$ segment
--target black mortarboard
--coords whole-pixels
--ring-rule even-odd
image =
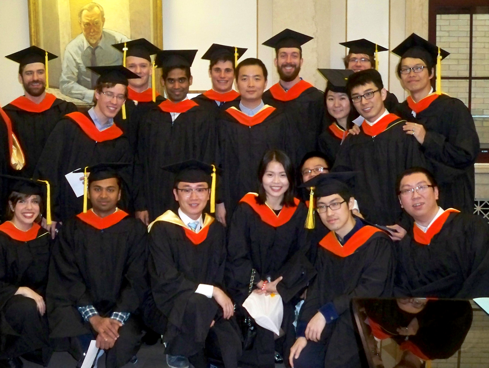
[[[306,35],[289,29],[286,29],[264,42],[262,44],[276,49],[277,50],[281,48],[288,47],[295,47],[301,49],[302,45],[313,39],[314,38]]]
[[[120,51],[124,53],[124,47],[127,47],[126,54],[126,58],[130,56],[138,57],[143,58],[151,62],[151,55],[156,54],[161,51],[160,49],[144,38],[134,40],[125,42],[111,45]]]
[[[190,183],[205,182],[211,185],[211,175],[213,172],[213,165],[207,164],[197,160],[192,159],[187,161],[177,163],[169,165],[163,167],[164,170],[171,172],[175,174],[175,183],[181,181]]]
[[[415,58],[419,58],[425,61],[428,67],[431,68],[436,64],[438,53],[438,47],[422,38],[414,33],[413,33],[408,37],[395,48],[391,51],[402,58],[409,57]],[[440,55],[442,59],[446,58],[450,53],[440,48]]]
[[[299,187],[310,188],[314,188],[314,195],[316,198],[323,197],[342,192],[351,192],[352,188],[354,184],[354,178],[357,172],[334,172],[326,174],[318,175],[306,182]]]
[[[349,76],[354,73],[352,70],[336,69],[318,69],[319,72],[328,80],[327,89],[333,92],[338,92],[347,93],[347,90],[346,86]]]
[[[365,39],[360,39],[356,40],[339,43],[349,49],[349,53],[361,54],[374,55],[377,50],[377,52],[388,51],[388,49],[370,41]]]
[[[57,56],[42,49],[36,46],[31,46],[27,48],[12,54],[5,56],[5,57],[18,63],[23,66],[29,64],[39,62],[45,64],[46,56],[46,51],[47,53],[48,60],[51,60],[57,58]]]
[[[247,51],[247,48],[241,48],[232,46],[228,46],[214,43],[205,53],[202,57],[202,59],[211,61],[216,59],[224,55],[230,55],[235,58],[236,51],[238,54],[237,60]]]
[[[97,83],[109,83],[122,84],[128,86],[128,82],[127,79],[140,78],[139,76],[132,72],[128,69],[121,65],[114,66],[92,66],[86,67],[101,76],[97,79]]]
[[[191,67],[195,57],[198,50],[162,50],[157,54],[156,61],[156,66],[164,68],[175,67],[180,66]]]

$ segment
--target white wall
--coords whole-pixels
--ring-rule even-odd
[[[191,91],[211,89],[211,83],[208,75],[209,61],[200,59],[206,50],[214,43],[249,48],[241,58],[256,57],[257,53],[257,0],[163,0],[163,46],[164,50],[179,49],[199,49],[192,67],[193,83]]]
[[[3,57],[30,46],[29,35],[28,8],[27,0],[1,0],[0,3],[0,91],[0,105],[3,106],[23,94],[23,90],[18,81],[18,64]]]

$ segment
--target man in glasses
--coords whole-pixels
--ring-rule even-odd
[[[396,294],[403,296],[453,298],[473,298],[489,295],[489,226],[484,218],[474,215],[461,213],[453,208],[443,209],[438,204],[440,190],[432,173],[422,168],[411,168],[402,173],[397,180],[398,199],[406,213],[414,219],[414,225],[407,231],[397,225],[391,226],[395,231],[394,240],[400,240],[396,248],[398,262],[396,274]]]
[[[399,114],[409,122],[404,125],[405,134],[412,135],[420,144],[427,159],[433,167],[434,174],[440,185],[440,203],[444,208],[453,207],[467,213],[473,213],[475,192],[475,179],[474,164],[480,149],[479,140],[471,114],[463,102],[457,99],[433,90],[432,83],[439,48],[413,33],[392,51],[401,57],[397,70],[403,86],[411,94],[400,106]],[[440,48],[441,58],[445,58],[449,53]]]
[[[406,169],[415,166],[425,166],[425,159],[418,142],[404,133],[403,128],[404,121],[394,114],[390,113],[384,106],[386,94],[380,74],[376,70],[368,69],[354,74],[348,79],[347,91],[357,111],[364,119],[361,128],[361,132],[357,135],[350,135],[346,138],[339,151],[334,166],[334,171],[362,171],[357,177],[358,189],[355,194],[363,214],[368,221],[382,225],[395,224],[403,214],[394,191],[396,177]]]
[[[341,367],[362,367],[362,348],[357,342],[355,329],[353,325],[350,307],[351,297],[391,297],[395,261],[392,243],[386,234],[377,228],[365,224],[360,218],[353,216],[352,212],[354,201],[350,185],[346,182],[353,180],[354,173],[332,173],[325,175],[319,175],[301,185],[307,188],[314,187],[318,213],[322,223],[330,230],[326,237],[321,230],[313,232],[312,241],[317,248],[317,255],[315,266],[318,274],[308,290],[307,298],[302,308],[297,327],[297,339],[291,350],[289,361],[292,367],[298,368]]]

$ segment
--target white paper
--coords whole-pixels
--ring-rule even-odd
[[[82,177],[83,179],[84,173],[82,172],[77,173],[71,172],[65,175],[65,176],[67,180],[75,194],[77,198],[83,196],[84,192],[84,180],[81,180]]]
[[[273,332],[278,336],[280,333],[280,329],[283,318],[283,306],[282,299],[279,294],[271,295],[260,294],[252,292],[245,301],[242,306],[245,308],[258,325]]]
[[[355,125],[360,126],[361,126],[364,120],[363,116],[360,115],[360,116],[355,119],[352,121]]]
[[[488,314],[489,314],[489,298],[487,297],[484,297],[480,298],[476,298],[472,300],[482,309]]]
[[[91,340],[88,350],[86,354],[82,365],[81,368],[91,368],[97,356],[98,350],[99,350],[96,346],[96,340]]]

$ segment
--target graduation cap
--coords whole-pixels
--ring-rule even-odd
[[[357,54],[361,54],[374,55],[375,61],[375,69],[378,70],[378,57],[377,53],[379,52],[388,51],[388,49],[370,41],[363,38],[363,39],[354,40],[341,43],[339,44],[349,48],[349,54],[353,53]]]
[[[337,69],[317,69],[328,81],[327,85],[327,89],[334,92],[338,92],[347,93],[347,90],[346,86],[349,76],[355,73],[351,70]]]
[[[331,173],[318,175],[299,186],[302,188],[308,188],[310,191],[310,204],[305,227],[308,229],[313,229],[314,227],[313,205],[314,197],[318,198],[340,193],[345,192],[350,193],[354,183],[354,178],[358,172],[333,172]]]
[[[314,38],[306,35],[289,29],[286,29],[264,42],[262,44],[266,46],[274,48],[278,50],[285,47],[293,47],[301,49],[302,45],[313,39]]]
[[[436,59],[436,73],[437,77],[436,86],[436,92],[441,95],[441,61],[449,55],[450,53],[431,43],[414,33],[413,33],[408,37],[395,48],[391,51],[402,58],[410,57],[422,59],[430,70],[434,67]]]
[[[187,67],[191,67],[195,57],[198,50],[161,50],[157,55],[156,59],[156,63],[157,67],[167,68],[174,67],[182,66]]]
[[[247,51],[247,48],[241,48],[230,46],[223,45],[214,43],[205,53],[202,57],[202,59],[212,61],[217,59],[221,57],[229,55],[234,56],[235,65],[236,67],[238,59]]]
[[[87,195],[89,183],[93,182],[113,178],[124,180],[119,174],[120,170],[130,165],[129,163],[100,163],[92,166],[88,166],[83,169],[80,168],[73,171],[74,172],[84,172],[84,191],[83,212],[86,213],[88,209],[87,207],[88,197]]]
[[[0,177],[7,179],[9,183],[10,192],[17,192],[26,195],[38,195],[43,198],[44,194],[44,187],[46,187],[46,219],[47,225],[51,225],[52,221],[51,216],[51,205],[50,190],[50,186],[49,182],[45,180],[35,179],[26,178],[2,174]]]
[[[36,46],[31,46],[27,48],[12,54],[5,56],[9,59],[20,64],[20,66],[24,66],[28,64],[35,63],[39,62],[45,65],[46,84],[46,88],[50,88],[49,87],[48,61],[59,57],[51,53]]]
[[[217,169],[215,165],[207,164],[193,159],[165,166],[162,169],[176,174],[174,183],[182,182],[195,183],[204,182],[208,183],[211,187],[210,212],[215,213],[215,198]]]

